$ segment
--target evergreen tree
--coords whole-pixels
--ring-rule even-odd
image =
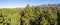
[[[48,14],[47,12],[49,19],[48,18],[50,25],[57,25],[57,11],[52,9],[53,8],[48,8],[47,10]]]

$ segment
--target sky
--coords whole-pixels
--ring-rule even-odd
[[[8,8],[13,7],[11,8],[18,7],[24,7],[28,4],[30,4],[32,7],[32,5],[35,6],[45,4],[60,4],[60,0],[0,0],[0,8]]]

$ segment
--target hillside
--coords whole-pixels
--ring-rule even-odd
[[[45,9],[49,7],[55,8],[59,9],[60,8],[60,4],[44,4],[42,5],[38,5],[43,9]]]

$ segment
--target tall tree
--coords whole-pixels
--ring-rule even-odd
[[[20,25],[21,20],[20,22],[21,15],[18,13],[16,13],[12,15],[11,21],[11,25]]]
[[[48,18],[50,25],[57,25],[57,11],[56,10],[52,8],[48,8],[47,10],[48,14],[47,12],[49,19]]]

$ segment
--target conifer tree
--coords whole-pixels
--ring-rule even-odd
[[[50,25],[57,25],[57,11],[52,9],[53,8],[48,8],[47,10],[48,14],[47,12],[49,19],[49,21]]]
[[[20,22],[21,15],[18,13],[16,13],[12,15],[11,21],[11,25],[20,25],[21,20]]]

